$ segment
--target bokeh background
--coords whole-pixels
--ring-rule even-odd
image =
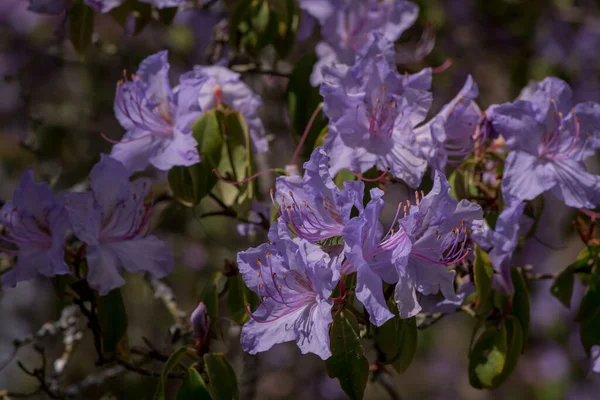
[[[124,132],[111,112],[115,86],[124,69],[134,72],[143,57],[168,48],[174,77],[197,64],[210,64],[229,54],[223,42],[227,17],[224,6],[216,1],[206,10],[199,2],[179,11],[170,27],[153,21],[139,34],[133,36],[131,28],[124,29],[108,15],[97,15],[92,48],[84,62],[77,56],[65,35],[64,16],[44,16],[28,12],[26,0],[0,0],[0,201],[9,200],[23,170],[34,167],[37,177],[50,182],[57,192],[80,185],[102,152],[110,152],[111,145],[100,136],[101,132],[117,140]],[[480,107],[512,100],[529,80],[555,75],[571,83],[576,102],[600,99],[600,0],[421,0],[419,21],[401,39],[409,49],[430,22],[436,37],[434,50],[421,61],[403,66],[408,71],[439,65],[451,57],[453,67],[434,77],[433,88],[435,101],[431,116],[459,90],[469,72],[480,87]],[[460,313],[446,317],[430,328],[419,331],[419,346],[415,361],[403,375],[385,378],[395,385],[402,399],[489,399],[590,400],[600,398],[600,375],[589,375],[589,365],[580,343],[573,314],[549,294],[549,281],[531,282],[532,322],[525,352],[510,380],[493,392],[471,389],[467,379],[467,351],[474,320]],[[168,242],[176,256],[176,271],[165,280],[174,290],[180,310],[191,313],[212,271],[223,270],[224,259],[235,259],[236,252],[264,241],[264,231],[245,237],[239,236],[236,221],[223,217],[195,218],[212,205],[203,203],[194,211],[169,202],[158,202],[155,214],[156,232]],[[328,378],[323,364],[315,355],[302,356],[294,345],[279,345],[258,357],[242,354],[238,343],[239,329],[224,316],[219,323],[224,334],[213,346],[226,352],[238,373],[243,399],[345,399],[337,381]],[[90,333],[75,337],[72,358],[57,381],[61,388],[81,399],[152,399],[156,380],[118,369],[99,376]],[[45,322],[58,320],[69,299],[58,299],[49,280],[22,283],[16,288],[0,292],[0,368],[13,352],[14,342],[38,331]],[[537,272],[555,272],[572,262],[583,247],[572,227],[573,212],[547,197],[541,230],[519,253],[517,265],[532,265]],[[249,72],[243,78],[263,99],[262,119],[272,140],[270,152],[257,159],[260,167],[282,167],[291,158],[296,142],[286,108],[287,78]],[[129,342],[142,345],[145,338],[167,355],[172,349],[166,338],[174,319],[143,276],[128,275],[123,291],[129,322]],[[36,380],[20,372],[16,360],[32,368],[41,365],[40,355],[30,346],[22,346],[11,363],[0,371],[0,390],[27,393],[37,388]],[[273,65],[267,48],[264,64],[288,74],[296,62],[312,54],[318,35],[318,26],[310,37],[295,47],[288,61]],[[65,348],[61,337],[48,336],[39,340],[47,356],[49,374]],[[368,384],[366,399],[391,398],[379,385]],[[154,190],[159,194],[165,191],[164,175],[154,173],[158,181]],[[259,180],[265,194],[273,183],[272,175]],[[576,307],[582,293],[579,286],[572,301]],[[6,259],[0,259],[0,270],[7,268]],[[592,163],[589,168],[598,173],[598,165]],[[29,398],[46,399],[41,393]],[[160,372],[160,365],[148,365],[152,368]]]

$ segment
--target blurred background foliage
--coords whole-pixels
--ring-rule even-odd
[[[318,32],[291,48],[288,42],[262,48],[258,60],[251,51],[233,54],[228,47],[228,11],[236,10],[236,2],[192,2],[172,18],[160,15],[144,19],[140,33],[131,23],[121,26],[111,14],[95,15],[91,41],[83,59],[67,39],[69,33],[63,17],[42,16],[27,11],[27,1],[3,0],[0,5],[0,201],[9,200],[22,172],[31,167],[58,192],[82,183],[101,152],[109,152],[112,145],[101,137],[100,132],[116,140],[124,133],[112,112],[114,89],[124,70],[134,71],[145,56],[167,48],[174,76],[197,64],[211,64],[219,60],[245,69],[244,80],[263,98],[262,119],[272,140],[270,152],[257,158],[257,169],[282,166],[291,159],[297,138],[319,99],[308,85],[307,74],[312,67]],[[529,80],[555,75],[572,84],[576,102],[600,99],[600,0],[419,0],[420,19],[400,40],[408,48],[414,46],[429,23],[435,33],[435,48],[424,60],[402,66],[409,71],[440,65],[451,58],[453,67],[433,78],[434,104],[432,115],[458,91],[469,73],[480,86],[480,108],[514,99]],[[469,386],[467,371],[467,353],[473,321],[460,313],[446,317],[434,326],[420,332],[416,359],[404,375],[392,377],[403,399],[598,399],[600,378],[587,375],[587,360],[579,342],[574,315],[549,294],[549,282],[531,283],[532,322],[526,351],[509,381],[494,391],[479,391]],[[241,237],[237,232],[237,221],[223,217],[197,218],[213,208],[207,199],[191,209],[169,202],[156,202],[155,228],[175,252],[177,268],[166,280],[175,291],[180,309],[191,313],[215,271],[223,271],[224,259],[234,260],[237,251],[262,243],[265,234],[259,229],[253,236]],[[327,378],[324,364],[314,355],[301,356],[295,345],[280,345],[257,357],[242,354],[238,343],[239,327],[222,317],[223,337],[214,346],[223,348],[238,373],[242,398],[273,399],[345,399],[337,381]],[[66,301],[57,299],[50,281],[34,281],[0,294],[0,361],[8,357],[13,349],[13,341],[36,331],[45,321],[58,319]],[[532,264],[538,272],[556,272],[571,262],[583,246],[576,238],[571,223],[573,216],[561,205],[548,198],[543,218],[547,228],[526,246],[520,265]],[[129,319],[129,343],[143,343],[142,335],[167,354],[172,351],[164,335],[174,320],[142,276],[129,276],[122,290]],[[151,399],[154,392],[156,379],[123,372],[80,394],[84,399]],[[70,366],[61,377],[61,385],[75,385],[95,371],[91,339],[88,334],[76,347]],[[27,393],[37,382],[12,365],[0,371],[0,387]],[[26,366],[40,363],[34,349],[22,348],[17,356]],[[63,345],[50,339],[42,341],[50,360],[59,357]],[[387,396],[381,387],[368,384],[365,398],[378,399]],[[273,183],[273,176],[265,176],[258,181],[263,195]],[[287,84],[303,87],[303,99],[290,96]],[[308,143],[313,143],[325,122],[316,125]],[[159,180],[154,189],[158,197],[168,189]],[[582,291],[579,284],[573,302],[577,305]]]

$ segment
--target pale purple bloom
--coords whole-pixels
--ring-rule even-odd
[[[345,243],[345,252],[347,259],[342,266],[342,272],[346,275],[357,271],[356,297],[362,303],[369,314],[371,323],[379,327],[394,316],[388,309],[383,290],[383,281],[392,284],[398,282],[398,270],[404,267],[411,250],[411,242],[403,231],[390,229],[385,235],[379,219],[384,203],[382,199],[383,193],[380,189],[370,189],[371,199],[362,212],[348,223],[343,232],[343,236]]]
[[[30,0],[29,10],[33,12],[41,14],[56,15],[60,14],[66,11],[71,5],[71,0]]]
[[[454,162],[457,166],[475,150],[478,139],[482,139],[478,128],[481,120],[481,111],[474,100],[478,97],[478,86],[469,75],[462,89],[439,113],[428,122],[415,130],[417,141],[425,154],[432,170],[445,171],[447,162]]]
[[[514,290],[511,274],[511,260],[518,244],[519,237],[526,233],[531,226],[531,220],[522,214],[525,206],[524,202],[517,202],[510,205],[501,212],[496,222],[495,230],[491,230],[486,224],[481,229],[473,233],[473,238],[480,246],[484,250],[489,253],[494,269],[497,273],[494,277],[494,285],[507,294],[512,294]]]
[[[311,85],[316,86],[323,81],[322,68],[333,63],[352,64],[358,51],[369,42],[369,35],[373,32],[379,32],[391,42],[396,41],[404,31],[414,23],[418,14],[418,6],[408,1],[402,0],[337,0],[315,1],[306,0],[301,2],[301,7],[316,18],[321,23],[321,32],[323,40],[317,45],[317,55],[319,59],[315,65],[311,77]]]
[[[118,82],[114,106],[115,115],[121,124],[127,131],[122,140],[113,147],[111,157],[120,161],[132,172],[143,170],[149,163],[161,170],[168,170],[175,166],[189,166],[199,162],[200,158],[196,148],[197,144],[191,129],[194,122],[201,116],[202,110],[196,99],[207,79],[193,71],[183,74],[180,78],[179,86],[175,91],[171,88],[168,75],[169,69],[167,58],[167,51],[161,51],[145,59],[132,79]]]
[[[353,66],[338,65],[324,69],[325,78],[320,90],[325,102],[324,111],[330,120],[329,129],[324,146],[331,158],[331,172],[335,174],[345,168],[360,174],[375,166],[381,170],[389,170],[392,175],[403,180],[412,187],[418,186],[428,165],[416,141],[416,137],[413,128],[424,120],[431,105],[432,96],[429,91],[431,84],[431,69],[426,69],[416,74],[403,76],[395,70],[393,44],[380,34],[373,34],[369,44],[360,51]]]
[[[600,346],[598,345],[594,345],[591,349],[592,369],[593,372],[600,373]]]
[[[600,105],[593,103],[581,103],[572,108],[571,91],[566,83],[556,78],[547,78],[539,83],[532,83],[521,92],[520,100],[496,107],[491,121],[494,129],[504,136],[511,151],[506,160],[502,185],[502,193],[510,201],[530,200],[548,190],[568,206],[580,208],[592,208],[600,203],[600,176],[588,173],[583,161],[595,153],[600,146]]]
[[[167,275],[173,270],[174,264],[173,256],[166,244],[153,235],[148,235],[150,228],[151,205],[145,203],[145,198],[150,189],[150,181],[144,177],[129,183],[129,173],[123,164],[116,160],[103,154],[99,163],[94,166],[89,175],[91,192],[71,193],[66,196],[66,208],[74,234],[83,242],[87,244],[86,255],[89,270],[87,277],[90,286],[103,295],[126,283],[121,276],[122,269],[132,272],[148,271],[154,278],[161,278]]]
[[[462,300],[454,291],[454,279],[456,272],[447,268],[466,258],[470,251],[467,241],[469,231],[480,227],[482,222],[482,210],[480,206],[465,200],[458,202],[449,194],[450,187],[444,175],[438,171],[435,175],[433,189],[425,196],[416,196],[415,204],[409,206],[407,215],[398,222],[413,245],[405,267],[399,270],[399,279],[395,289],[395,299],[402,319],[416,315],[422,308],[418,300],[418,294],[429,295],[441,292],[447,301],[459,306]]]
[[[97,12],[102,13],[106,13],[119,6],[125,1],[123,0],[84,0],[85,4],[92,8]]]
[[[482,211],[479,206],[464,200],[459,203],[449,195],[450,188],[444,176],[438,172],[435,176],[433,188],[427,196],[416,195],[415,204],[400,205],[390,227],[385,235],[378,218],[383,208],[382,190],[371,189],[371,200],[360,215],[349,222],[344,230],[345,250],[347,261],[341,266],[343,274],[357,272],[356,296],[363,304],[369,313],[371,322],[378,326],[393,317],[386,305],[381,282],[396,283],[394,296],[401,318],[410,318],[423,309],[418,300],[419,295],[434,295],[440,292],[446,300],[444,304],[460,305],[464,297],[458,297],[454,290],[455,272],[447,267],[465,259],[470,251],[467,245],[467,232],[481,223]]]
[[[242,328],[241,341],[243,350],[253,354],[269,350],[273,345],[294,340],[303,353],[315,353],[324,360],[331,356],[329,341],[329,325],[332,321],[331,309],[334,303],[329,298],[339,279],[338,258],[332,258],[318,246],[300,238],[291,239],[286,224],[280,221],[272,226],[269,236],[272,242],[238,253],[237,259],[240,271],[247,286],[259,296],[262,304],[252,313],[249,309],[250,319]]]
[[[287,224],[295,235],[313,243],[326,239],[342,235],[345,224],[349,221],[352,207],[356,207],[360,211],[363,207],[364,183],[357,181],[344,181],[344,189],[340,190],[334,183],[328,167],[329,159],[322,147],[318,147],[313,152],[309,161],[304,164],[304,177],[296,176],[286,176],[278,177],[276,183],[276,190],[272,197],[273,202],[279,214],[279,218]]]
[[[248,124],[254,150],[258,152],[264,152],[268,150],[268,144],[264,127],[259,117],[258,109],[262,106],[262,101],[259,96],[252,91],[251,88],[242,81],[240,74],[236,73],[225,67],[219,66],[194,66],[194,72],[199,76],[206,77],[207,81],[202,87],[198,94],[198,100],[202,110],[208,110],[214,108],[219,104],[223,104],[241,113]]]
[[[14,190],[13,200],[6,203],[0,211],[0,222],[4,228],[4,232],[0,231],[0,251],[17,256],[17,260],[12,269],[2,275],[3,288],[15,286],[18,282],[32,279],[39,275],[49,277],[71,273],[64,259],[64,240],[69,226],[66,218],[62,200],[56,197],[46,183],[36,183],[33,178],[33,170],[28,170],[22,177],[18,187]]]

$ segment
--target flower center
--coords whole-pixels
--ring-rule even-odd
[[[343,219],[338,211],[338,207],[328,198],[323,198],[321,206],[319,209],[325,211],[325,216],[315,212],[305,199],[298,203],[292,191],[289,192],[289,199],[282,194],[280,204],[274,199],[274,190],[271,190],[271,199],[280,216],[292,230],[295,235],[310,241],[316,241],[340,235],[343,228]]]

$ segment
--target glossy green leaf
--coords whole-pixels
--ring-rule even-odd
[[[174,167],[169,172],[168,179],[176,200],[182,204],[190,207],[196,205],[206,196],[211,192],[218,180],[212,170],[218,167],[223,149],[223,139],[218,114],[221,111],[209,110],[194,124],[192,128],[193,134],[198,143],[197,147],[198,151],[201,156],[201,162],[189,167]]]
[[[552,285],[550,289],[551,294],[561,302],[565,307],[570,308],[571,300],[573,292],[574,286],[574,280],[575,276],[571,268],[568,267],[559,273]]]
[[[580,252],[576,261],[559,273],[550,290],[552,295],[558,299],[564,305],[568,308],[570,308],[575,278],[575,274],[590,269],[596,259],[592,255],[597,254],[597,250],[593,247],[587,247]]]
[[[171,355],[165,363],[163,368],[157,389],[154,396],[154,400],[165,400],[165,387],[168,375],[179,364],[184,357],[188,351],[188,349],[186,346],[182,346],[173,353]]]
[[[203,379],[199,373],[194,367],[189,367],[183,383],[179,390],[177,396],[177,400],[211,400],[212,398],[208,389]]]
[[[249,300],[246,287],[240,274],[228,277],[227,306],[231,319],[232,319],[239,324],[242,325],[248,320],[248,315],[246,305],[249,304]]]
[[[522,333],[523,341],[527,339],[530,320],[530,304],[529,295],[523,275],[521,271],[513,267],[511,274],[514,287],[514,294],[512,302],[511,315],[514,315],[518,320],[520,324],[520,328]]]
[[[297,2],[294,0],[286,0],[284,1],[279,1],[274,3],[274,12],[277,17],[277,36],[274,42],[274,46],[280,58],[285,58],[293,47],[296,42],[296,37],[300,22],[300,11]]]
[[[365,390],[369,372],[369,363],[365,356],[356,327],[358,325],[353,321],[354,317],[351,313],[343,311],[335,315],[330,331],[330,343],[332,355],[326,362],[327,369],[330,377],[337,377],[342,388],[350,399],[362,399]]]
[[[127,348],[127,340],[128,318],[120,289],[114,289],[106,295],[98,298],[98,318],[102,334],[102,343],[103,351],[109,353],[113,353],[123,348]]]
[[[94,14],[93,9],[84,4],[83,0],[77,0],[69,12],[69,37],[74,48],[81,57],[85,57],[88,48],[91,43],[92,36],[94,28]]]
[[[222,150],[220,162],[218,168],[219,173],[230,180],[237,181],[241,181],[252,175],[254,168],[254,164],[251,139],[248,126],[240,112],[229,110],[218,111],[218,117],[225,145]],[[255,183],[251,181],[243,184],[234,185],[219,181],[216,185],[215,190],[219,198],[228,206],[236,206],[239,212],[243,212],[250,208],[251,199],[254,197],[254,187]]]
[[[200,297],[200,301],[204,302],[209,316],[212,322],[211,328],[217,324],[215,323],[218,319],[218,292],[217,288],[218,282],[223,276],[221,272],[217,272],[212,274],[210,278],[206,283],[201,293]]]
[[[600,312],[600,268],[597,268],[594,272],[590,277],[589,285],[583,298],[582,299],[578,312],[576,316],[576,321],[580,322],[585,320]]]
[[[519,321],[515,316],[509,315],[505,321],[507,333],[507,352],[506,359],[503,371],[496,384],[498,385],[502,383],[507,379],[508,379],[516,367],[521,354],[524,343],[524,334]]]
[[[416,341],[411,338],[416,337],[417,331],[415,318],[403,319],[396,316],[381,326],[375,329],[375,343],[381,353],[381,358],[378,360],[384,364],[391,364],[398,360],[405,352],[413,354],[416,348]]]
[[[208,375],[211,393],[214,400],[235,400],[239,398],[239,392],[236,375],[232,367],[223,354],[210,353],[204,355],[205,369]]]
[[[583,346],[587,353],[589,354],[593,345],[600,345],[600,309],[597,312],[586,319],[580,322],[580,338]]]
[[[269,24],[270,14],[269,5],[268,1],[264,0],[253,0],[251,6],[251,17],[250,19],[252,27],[257,33],[261,34],[265,34],[267,30]]]
[[[496,387],[502,374],[506,363],[507,351],[507,335],[506,328],[503,323],[500,328],[494,327],[490,327],[485,330],[478,339],[469,355],[469,380],[472,386],[476,388],[492,388]]]
[[[478,315],[484,315],[490,311],[492,307],[492,278],[494,273],[491,261],[488,255],[477,245],[475,248],[474,276],[476,289],[476,311]]]

